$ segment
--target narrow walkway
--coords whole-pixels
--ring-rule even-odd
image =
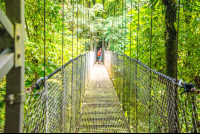
[[[99,64],[95,64],[93,68],[93,69],[88,87],[85,98],[84,99],[80,117],[78,126],[76,130],[76,132],[81,133],[128,133],[129,129],[127,121],[126,121],[124,113],[122,109],[116,93],[115,92],[112,82],[105,67],[104,66]]]

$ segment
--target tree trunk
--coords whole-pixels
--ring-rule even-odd
[[[104,9],[104,0],[103,0],[102,4],[103,2],[103,11]]]
[[[176,74],[177,56],[176,58],[177,53],[176,48],[177,50],[176,42],[177,32],[174,23],[176,23],[176,4],[175,0],[162,0],[165,6],[165,42],[166,60],[166,66],[167,64],[166,74],[171,77],[176,78]],[[168,121],[169,133],[179,133],[178,107],[177,86],[172,86],[168,85],[167,89],[168,99]]]
[[[87,0],[87,3],[89,9],[90,7],[90,0]]]
[[[177,34],[174,23],[176,23],[176,4],[175,0],[163,0],[163,2],[165,5],[165,37],[166,43],[165,41],[166,57],[166,66],[167,64],[166,74],[171,77],[176,78],[175,73],[176,75],[176,38]]]
[[[93,0],[93,6],[96,4],[96,0]]]

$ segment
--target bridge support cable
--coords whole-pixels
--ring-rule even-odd
[[[64,55],[63,57],[64,53],[64,34],[65,36],[64,31],[64,26],[65,28],[64,24],[65,26],[64,20],[65,22],[64,14],[65,2],[66,1],[62,0],[62,71],[61,69],[62,73],[62,86],[63,90],[62,93],[61,108],[61,120],[60,124],[64,123],[62,124],[64,125],[60,125],[60,132],[64,132],[66,131],[65,128],[66,124],[65,123],[66,120],[65,115],[65,111],[64,113],[65,109],[65,105],[63,105],[67,102],[65,96],[66,98],[66,86],[65,82],[66,83],[64,79],[65,79],[64,68]]]
[[[150,4],[151,12],[151,19],[150,24],[151,26],[150,31],[151,29],[150,34],[150,68],[151,68],[152,63],[151,56],[152,52],[151,54],[152,50],[152,38],[153,24],[153,1],[151,1],[151,6]],[[151,133],[151,95],[152,81],[152,71],[150,70],[150,81],[149,85],[150,83],[149,87],[150,85],[149,92],[149,103],[150,101],[149,106],[149,133]]]
[[[138,21],[137,36],[137,62],[139,60],[138,56],[139,50],[139,27],[140,29],[139,25],[140,27],[139,22],[139,17],[140,13],[139,15],[140,9],[140,0],[138,0]],[[138,86],[136,81],[136,99],[135,103],[136,101],[136,115],[135,113],[136,117],[136,134],[138,131],[138,115],[137,117],[138,111],[138,98],[137,100],[138,96]],[[136,79],[136,80],[137,82],[138,80],[138,76],[137,78],[138,74],[138,66],[137,65],[139,64],[135,64],[136,66],[136,77],[135,75]]]
[[[131,37],[132,29],[132,24],[131,26],[132,20],[132,9],[133,5],[132,4],[132,0],[131,1],[131,9],[130,22],[130,57],[132,57],[131,53],[132,53],[131,49],[132,41],[132,35]]]
[[[44,98],[48,98],[48,93],[47,95],[48,90],[49,89],[45,88],[46,86],[46,82],[45,84],[46,78],[46,71],[45,73],[46,65],[46,2],[47,1],[43,0],[44,4],[43,6],[44,6],[43,8],[44,12],[43,10],[44,14],[44,21],[43,19],[44,23],[44,29],[43,33],[44,39],[43,43],[44,41],[44,47],[43,45],[44,49],[44,86],[43,85],[44,93]],[[46,103],[46,107],[42,107],[42,111],[43,117],[45,116],[47,117],[46,121],[44,118],[43,121],[40,121],[44,124],[43,125],[45,124],[45,128],[44,126],[45,129],[44,129],[46,133],[48,130],[48,126],[49,118],[48,113],[49,115],[48,111],[49,113],[49,106],[48,104],[49,100],[47,99],[42,99],[43,103]]]
[[[72,73],[71,77],[72,75],[71,81],[72,79],[71,86],[71,92],[72,90],[71,95],[72,98],[71,103],[71,115],[73,115],[69,117],[71,117],[70,122],[70,132],[73,132],[75,128],[75,98],[74,94],[75,96],[75,92],[74,83],[75,85],[74,78],[74,61],[73,56],[74,52],[73,48],[74,50],[74,34],[73,36],[74,32],[74,28],[73,30],[74,24],[74,6],[75,8],[74,3],[75,3],[74,0],[72,0],[73,10],[73,16],[72,21],[73,19],[72,28],[72,72],[70,73]]]
[[[178,82],[178,71],[177,67],[178,63],[178,42],[179,28],[179,19],[180,9],[180,0],[179,0],[178,4],[179,6],[177,7],[178,9],[178,18],[176,19],[177,21],[177,30],[176,34],[177,32],[176,39],[176,48],[175,52],[176,54],[175,58],[176,56],[176,60],[175,67],[176,65],[175,70],[176,74],[175,75],[176,82]],[[178,85],[176,85],[175,92],[176,92],[175,95],[176,96],[175,103],[176,101],[175,108],[175,115],[176,113],[175,118],[175,123],[176,129],[172,132],[179,133],[180,133],[179,117],[178,112],[179,114],[178,103]]]

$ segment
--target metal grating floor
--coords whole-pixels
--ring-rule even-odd
[[[88,87],[86,93],[83,103],[80,117],[76,130],[76,132],[81,133],[129,133],[130,131],[129,126],[127,122],[123,111],[120,103],[116,94],[111,80],[106,69],[103,65],[97,64],[95,64],[93,68],[93,69]]]

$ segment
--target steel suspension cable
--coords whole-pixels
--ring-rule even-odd
[[[76,4],[77,2],[77,58],[78,56],[78,0],[77,0]]]
[[[151,115],[150,117],[151,113],[150,114],[151,109],[151,87],[152,89],[151,85],[152,83],[151,82],[152,80],[151,71],[152,73],[151,68],[151,63],[152,65],[151,61],[151,57],[152,53],[151,54],[152,44],[152,29],[153,31],[152,27],[153,19],[152,20],[153,16],[153,1],[150,6],[151,6],[151,24],[150,39],[150,88],[149,93],[150,97],[149,112],[149,134],[151,131],[151,123],[150,119]]]
[[[73,48],[74,38],[73,34],[74,36],[74,31],[73,27],[74,23],[74,0],[71,0],[71,3],[73,10],[72,9],[73,13],[72,18],[73,16],[72,21],[72,77],[71,81],[72,79],[71,86],[71,91],[72,89],[71,94],[72,98],[75,98],[73,97],[74,93],[74,79],[73,72],[74,68],[73,53]],[[71,133],[74,127],[75,129],[75,123],[74,125],[75,120],[74,122],[75,112],[73,107],[71,111],[70,127],[70,131]],[[72,99],[71,103],[71,107],[75,106],[74,105],[74,100]]]
[[[138,51],[139,39],[139,27],[140,29],[139,24],[139,14],[140,16],[139,11],[140,11],[139,7],[140,5],[139,4],[140,0],[138,0],[138,23],[137,36],[137,61],[138,59]]]
[[[64,93],[62,101],[62,106],[64,103],[63,103],[65,95],[65,91],[64,80],[64,65],[63,67],[64,61],[64,55],[63,57],[64,51],[64,0],[62,0],[62,87],[64,90],[63,95]],[[62,107],[61,112],[62,110],[61,118],[64,123],[64,127],[65,125],[65,119],[64,116],[63,118],[64,114],[65,113],[62,113],[63,112],[64,112],[63,107],[63,106]],[[60,124],[60,129],[62,133],[62,128]]]
[[[76,113],[78,112],[77,107],[78,104],[79,106],[78,101],[78,97],[77,99],[79,93],[78,89],[78,86],[80,81],[78,81],[78,76],[79,76],[78,72],[79,74],[79,68],[80,64],[77,59],[76,64],[76,73],[74,74],[76,74],[75,78],[76,76],[76,81],[75,96],[74,97],[76,98],[75,101],[75,106],[76,104],[75,109],[75,128],[77,124],[77,122],[76,122],[78,118]],[[78,34],[79,27],[78,29],[79,24],[78,20],[79,22],[79,0],[76,0],[77,16],[76,14],[77,24],[77,33],[76,31],[77,35],[76,33],[77,38],[76,36],[77,40],[77,58],[79,55],[79,37],[78,36],[79,32]]]
[[[151,9],[151,27],[150,40],[150,67],[151,69],[151,63],[152,65],[151,59],[151,55],[152,55],[151,51],[152,47],[152,32],[153,28],[152,30],[153,26],[152,28],[153,18],[153,4],[152,2]],[[151,71],[152,70],[150,70],[150,71]]]
[[[126,0],[125,1],[125,22],[124,29],[125,27],[125,32],[124,45],[124,53],[125,55],[126,42]]]
[[[116,0],[114,5],[114,19],[113,20],[115,22],[115,14],[117,13],[115,11],[116,10]],[[115,33],[115,25],[114,25],[114,29],[113,32]],[[112,39],[113,40],[113,44],[116,44],[114,43],[115,41]],[[115,51],[115,48],[114,51]],[[116,46],[114,45],[114,46]],[[115,24],[115,23],[114,23]]]
[[[89,45],[90,50],[89,50],[90,52],[92,48],[91,47],[91,36],[90,23],[90,18],[89,17],[90,13],[89,9],[90,11],[90,0],[89,2],[89,6],[88,13],[88,17],[89,27],[89,31],[90,43],[90,47]]]
[[[123,0],[122,1],[122,32],[121,37],[123,41]],[[121,43],[121,55],[122,53],[122,41]]]
[[[177,69],[178,63],[178,43],[179,29],[180,14],[180,0],[179,0],[178,13],[178,20],[177,31],[176,46],[176,65],[175,63],[176,67],[176,72],[175,76],[176,78],[176,82],[178,82],[178,67]],[[177,98],[178,94],[178,86],[176,86],[175,90],[176,88],[175,94],[176,92],[176,112],[177,110],[176,114],[179,113],[178,106],[178,96]],[[178,129],[177,127],[177,130],[179,130],[175,132],[180,132],[180,125],[178,121],[179,115],[176,115],[176,121]]]
[[[115,13],[115,4],[114,6],[114,11],[112,23],[111,33],[109,43],[110,41],[110,46],[111,44],[111,36],[113,36],[113,35],[114,31],[113,33],[114,29],[113,31],[114,27],[113,29],[114,25],[113,27],[114,23]],[[113,38],[112,40],[112,44],[114,42]],[[114,50],[115,52],[115,49]]]
[[[104,56],[105,49],[104,45],[105,47],[104,42],[104,34],[102,34],[102,53],[103,51],[102,55]],[[102,1],[103,3],[102,2],[103,5],[103,9],[104,11],[104,0]],[[103,18],[103,11],[102,12],[102,20]],[[104,58],[102,58],[103,63],[104,62]]]
[[[124,94],[125,90],[124,91],[125,88],[125,79],[126,79],[125,77],[126,73],[125,75],[126,62],[126,58],[127,57],[123,56],[123,101],[122,99],[123,108],[124,110],[128,110],[125,108],[126,96],[127,96],[125,92]],[[125,47],[126,41],[126,0],[125,1],[125,16],[124,31],[125,37],[123,41],[124,41],[124,45],[123,48],[124,46],[123,50],[124,48],[124,53],[123,53],[125,56],[125,49],[126,45]]]
[[[118,2],[118,15],[119,13],[118,18],[118,36],[120,39],[121,34],[120,36],[120,2]],[[121,43],[119,41],[118,39],[118,43]],[[119,50],[118,53],[120,53]],[[120,50],[121,50],[121,49],[120,48]]]
[[[83,32],[83,36],[84,46],[85,44],[85,32],[84,34],[85,26],[85,0],[83,0],[83,29],[82,27]],[[86,45],[85,48],[86,50]]]
[[[178,19],[177,32],[176,45],[176,65],[175,63],[176,67],[176,76],[175,74],[176,78],[176,82],[177,82],[177,78],[178,72],[177,68],[178,56],[178,40],[179,32],[179,28],[180,14],[180,0],[179,1],[178,14]]]
[[[74,24],[74,0],[71,0],[72,7],[73,9],[72,8],[73,13],[72,18],[72,70],[73,68],[73,48],[74,38],[73,34],[74,36],[73,22]],[[72,77],[73,75],[73,70],[72,72]]]
[[[63,48],[64,50],[64,0],[62,2],[62,84],[65,84],[63,82],[64,72],[64,68],[63,64],[64,60],[63,57],[64,59],[63,52],[64,54]]]
[[[131,14],[130,19],[131,17],[130,22],[130,58],[131,56],[131,46],[132,42],[131,44],[132,40],[131,38],[132,30],[132,25],[131,27],[132,19],[132,0],[131,1]]]
[[[81,22],[82,20],[81,26],[82,24],[82,39],[81,43],[82,41],[81,45],[83,45],[84,39],[84,0],[82,2],[82,12],[83,16],[82,14],[82,19]],[[82,55],[82,52],[81,53]]]
[[[117,15],[116,20],[116,34],[118,38],[118,3],[115,2],[116,6],[116,17]],[[116,45],[117,44],[117,40],[115,40]]]
[[[118,11],[117,15],[118,13],[117,18],[117,35],[119,39],[119,4],[120,4],[118,0],[117,3],[118,10],[116,11]],[[117,80],[117,95],[119,99],[119,85],[118,87],[119,83],[119,79],[118,79]],[[117,57],[117,64],[118,64],[118,55]],[[118,71],[117,72],[117,78],[118,78],[118,73]],[[117,71],[118,70],[118,66],[117,67]],[[118,52],[119,54],[119,51]]]
[[[83,13],[84,15],[83,6],[84,5],[83,0],[82,1],[82,6],[81,4],[82,9],[80,14],[81,18],[80,21],[82,32],[83,30]],[[81,46],[83,45],[83,32],[80,37],[81,37],[81,41],[80,50],[80,56],[82,53],[81,48],[82,50]]]
[[[128,97],[129,101],[129,106],[128,107],[129,109],[128,112],[129,110],[128,115],[128,121],[130,125],[131,111],[130,113],[131,99],[131,85],[129,85],[129,99]],[[132,16],[132,0],[131,1],[131,10],[130,23],[130,55],[129,55],[131,59],[131,36],[132,28],[131,30]]]
[[[138,62],[138,50],[139,38],[138,40],[139,36],[139,10],[140,12],[139,7],[140,5],[139,4],[140,0],[138,0],[138,23],[137,36],[137,60]],[[137,85],[137,81],[136,83],[136,115],[137,115],[137,111],[138,113],[137,108],[137,100],[138,96]],[[136,116],[136,134],[137,132],[138,118],[139,117]],[[136,64],[136,82],[137,80],[137,69],[138,71],[137,66],[137,62]]]
[[[46,21],[45,23],[46,16],[46,12],[45,5],[46,1],[44,0],[44,6],[43,4],[44,8],[44,34],[43,32],[44,40],[44,88],[45,86],[45,66],[46,52]]]
[[[45,78],[45,67],[46,53],[46,20],[45,22],[46,18],[46,7],[45,9],[46,5],[45,6],[46,2],[45,0],[44,1],[44,6],[43,4],[44,8],[44,34],[43,32],[44,36],[44,88],[46,93],[46,90],[45,85],[46,87]],[[49,112],[46,112],[47,120],[46,127],[45,131],[47,132],[48,122],[48,115],[47,117],[48,113]],[[45,108],[43,108],[43,118],[45,115]],[[46,102],[47,104],[47,110],[48,108],[48,102]]]
[[[119,23],[118,21],[119,15],[119,4],[117,0],[117,29],[116,27],[117,33],[117,37],[119,37],[119,25],[118,27]],[[117,43],[118,43],[118,42],[117,41]]]

